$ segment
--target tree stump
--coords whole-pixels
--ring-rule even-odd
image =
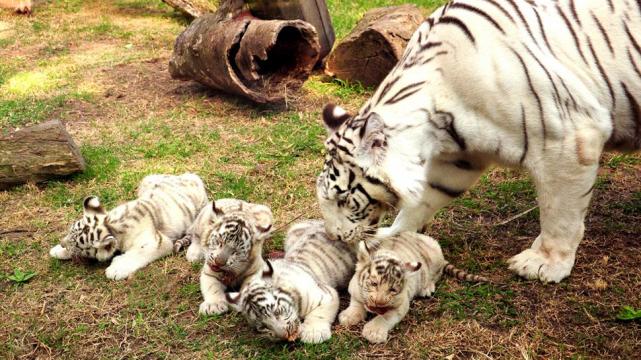
[[[220,14],[208,14],[198,18],[177,38],[169,67],[172,78],[184,80],[193,80],[218,90],[246,97],[258,103],[282,102],[288,95],[299,89],[310,74],[319,56],[320,48],[317,33],[311,24],[298,20],[261,20],[251,17],[221,20]]]
[[[0,189],[6,189],[14,185],[30,182],[41,182],[55,177],[68,175],[85,170],[85,163],[78,148],[61,122],[57,120],[47,122],[15,131],[6,136],[0,137]]]
[[[366,86],[377,86],[387,75],[400,59],[409,40],[424,18],[423,13],[414,5],[400,5],[402,6],[379,8],[373,9],[367,12],[348,36],[338,44],[327,60],[326,73],[337,78],[353,82],[359,82]]]

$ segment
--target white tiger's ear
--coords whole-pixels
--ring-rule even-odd
[[[403,264],[403,270],[408,273],[412,273],[416,272],[422,267],[422,263],[420,262],[408,262]]]
[[[357,258],[358,262],[367,262],[370,260],[372,251],[368,246],[365,241],[360,241],[358,245],[358,247]]]
[[[272,228],[273,222],[273,216],[271,210],[267,206],[261,205],[254,205],[251,210],[253,216],[256,223],[257,230],[264,234],[268,234]]]
[[[98,197],[94,196],[90,196],[90,197],[85,198],[84,203],[83,201],[84,213],[87,215],[101,214],[105,214],[106,213],[99,200]]]
[[[368,118],[360,131],[361,140],[356,155],[360,163],[360,165],[367,169],[374,166],[381,165],[383,159],[388,145],[387,138],[385,134],[385,125],[381,116],[373,112]]]
[[[324,123],[327,129],[330,134],[337,130],[344,122],[348,120],[351,116],[346,110],[339,106],[331,103],[325,106],[323,110],[323,117]]]
[[[216,207],[216,202],[214,201],[212,201],[212,209],[215,215],[218,216],[222,216],[224,214],[223,210]]]
[[[242,310],[240,306],[240,298],[241,296],[239,292],[233,292],[229,293],[225,293],[225,297],[230,308],[235,311],[237,312],[241,312]]]

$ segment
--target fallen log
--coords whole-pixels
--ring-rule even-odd
[[[359,82],[367,86],[376,86],[383,80],[400,59],[407,44],[412,35],[424,19],[424,14],[414,5],[402,5],[393,7],[377,8],[367,12],[348,36],[337,45],[327,60],[326,71],[328,75],[352,82]]]
[[[28,182],[41,182],[56,177],[68,175],[85,170],[85,163],[78,148],[62,123],[57,120],[47,122],[15,131],[5,136],[0,136],[0,189],[6,189],[12,186]]]
[[[221,20],[218,14],[208,14],[198,18],[177,38],[169,65],[169,70],[173,79],[194,80],[209,87],[246,97],[258,103],[282,102],[290,94],[299,89],[310,74],[319,57],[320,47],[317,33],[311,24],[298,20],[261,20],[251,17]]]

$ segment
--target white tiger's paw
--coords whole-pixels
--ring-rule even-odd
[[[362,332],[362,336],[372,343],[383,343],[387,341],[388,337],[388,330],[382,327],[373,321],[371,321],[364,325]]]
[[[300,338],[302,342],[307,343],[320,343],[329,340],[331,337],[331,329],[330,324],[324,323],[308,324],[302,323],[302,329],[300,333]]]
[[[339,323],[343,326],[348,327],[353,326],[364,320],[366,313],[363,311],[359,311],[349,307],[343,311],[339,315]]]
[[[192,263],[201,261],[204,257],[200,247],[190,246],[189,246],[186,253],[186,258],[189,262],[193,262]]]
[[[214,314],[219,315],[224,313],[228,311],[228,306],[226,301],[218,302],[205,302],[205,301],[200,304],[199,311],[200,315],[212,315]]]
[[[125,279],[129,277],[138,270],[138,266],[126,260],[119,260],[117,256],[112,262],[110,266],[106,269],[105,273],[108,279],[119,280]]]
[[[508,260],[509,269],[521,276],[530,280],[537,279],[544,283],[558,283],[565,278],[569,276],[574,264],[573,258],[571,259],[559,261],[552,261],[538,250],[531,249],[527,249]]]
[[[420,290],[419,295],[419,296],[423,297],[427,297],[432,296],[432,295],[435,291],[435,283],[431,282],[432,283],[428,283],[424,288]]]
[[[51,257],[63,260],[66,260],[71,259],[71,253],[60,245],[59,244],[54,247],[50,249],[49,254]]]

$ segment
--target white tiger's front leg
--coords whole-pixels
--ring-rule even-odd
[[[414,206],[401,208],[391,227],[387,228],[380,228],[376,235],[383,237],[392,236],[404,231],[415,232],[419,230],[425,231],[425,226],[430,222],[437,211],[448,204],[457,197],[461,195],[475,183],[487,167],[486,162],[479,159],[471,160],[445,161],[435,159],[431,163],[428,172],[428,182],[421,199],[413,202]]]
[[[130,249],[122,255],[114,257],[110,265],[105,272],[107,277],[114,280],[119,280],[127,278],[140,269],[146,266],[156,260],[171,254],[173,250],[173,243],[169,238],[157,233],[155,239],[146,241],[141,244],[137,244],[134,248]]]
[[[531,170],[536,183],[540,214],[541,232],[530,248],[511,258],[508,262],[511,270],[528,279],[538,279],[543,282],[552,282],[557,283],[569,276],[574,265],[576,252],[584,233],[584,220],[590,201],[598,167],[598,162],[600,155],[601,143],[597,142],[590,153],[590,149],[583,149],[577,159],[567,155],[547,158],[542,161],[538,168]]]
[[[405,317],[409,309],[410,302],[409,298],[406,298],[399,307],[389,311],[382,315],[378,315],[373,319],[366,323],[363,329],[362,334],[370,343],[383,343],[387,341],[389,332],[391,330]]]
[[[343,326],[349,327],[355,325],[364,320],[365,320],[367,312],[365,308],[363,303],[355,299],[356,298],[352,295],[350,299],[350,303],[348,307],[339,314],[339,323]]]
[[[208,265],[205,263],[201,272],[200,281],[200,286],[204,301],[200,304],[199,313],[203,315],[221,314],[226,312],[228,309],[228,304],[225,295],[226,286],[219,280],[214,275],[208,268]]]
[[[305,343],[320,343],[329,340],[331,337],[331,325],[334,321],[338,312],[339,306],[339,299],[338,294],[335,289],[330,288],[328,293],[317,307],[305,316],[300,335],[301,341]]]
[[[188,234],[187,236],[191,237],[191,243],[188,248],[186,252],[186,259],[190,262],[197,262],[203,260],[204,256],[204,253],[198,236],[194,234]]]
[[[64,248],[59,244],[50,249],[49,255],[52,257],[62,260],[66,260],[71,259],[71,254],[68,250]]]

